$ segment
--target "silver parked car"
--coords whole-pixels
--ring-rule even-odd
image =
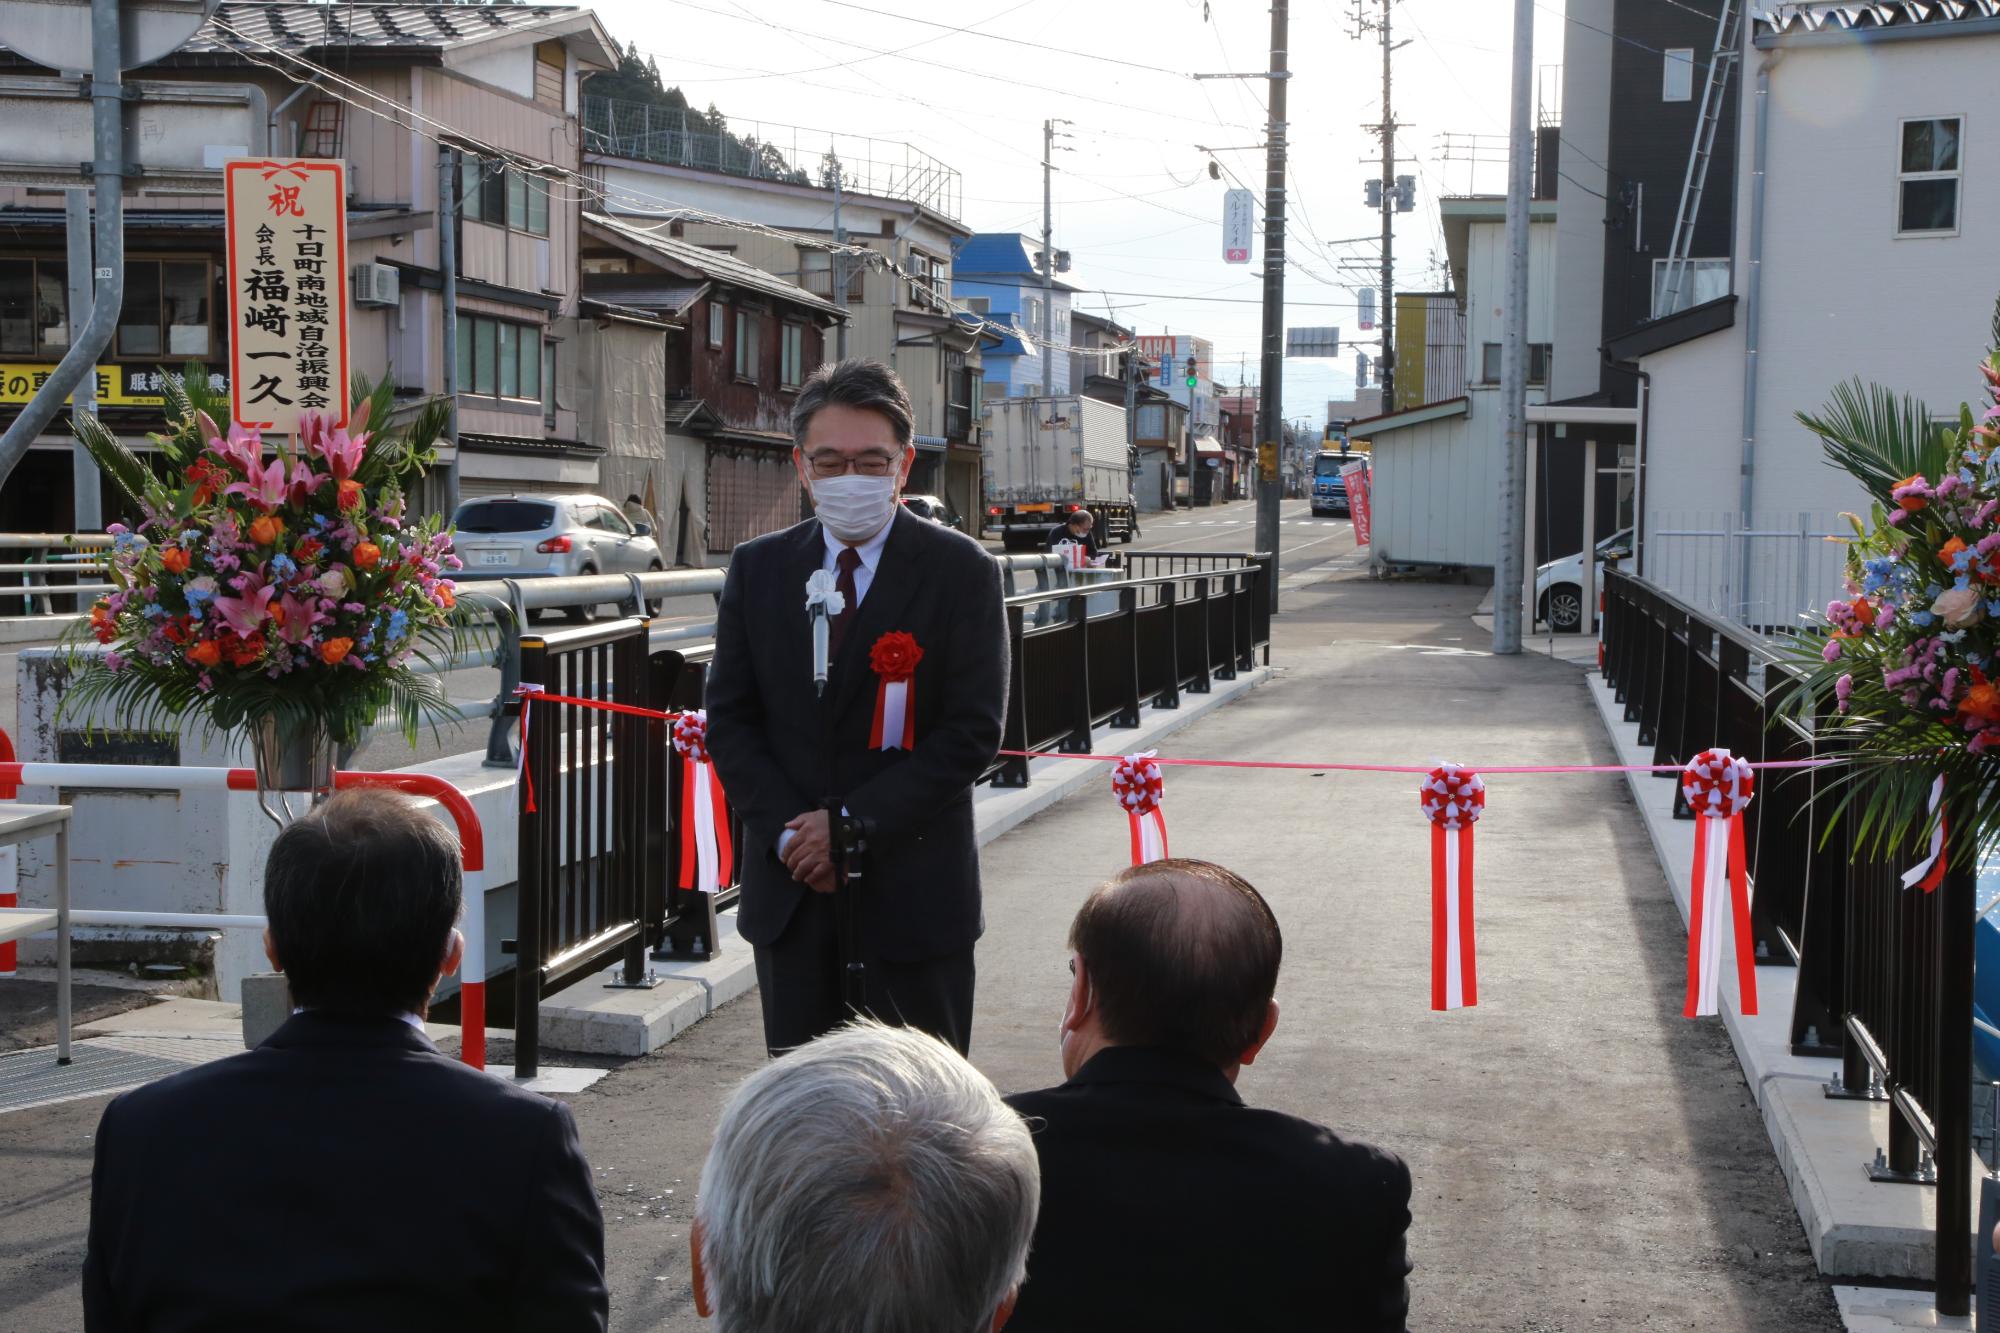
[[[583,494],[527,495],[472,498],[461,503],[454,517],[456,551],[464,566],[459,580],[537,578],[638,573],[665,569],[649,523],[632,523],[616,504],[601,496]],[[571,620],[593,620],[599,608],[568,608]]]

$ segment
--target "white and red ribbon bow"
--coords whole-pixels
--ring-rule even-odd
[[[1448,764],[1432,769],[1420,790],[1420,805],[1432,826],[1432,1009],[1442,1011],[1477,1005],[1476,951],[1473,908],[1474,875],[1473,826],[1483,812],[1486,798],[1484,783],[1475,771]]]
[[[884,633],[872,646],[870,652],[871,667],[879,679],[869,746],[879,750],[913,750],[915,743],[914,697],[912,691],[914,673],[925,653],[912,634],[902,631]]]
[[[678,715],[672,727],[672,744],[683,763],[680,819],[681,833],[678,887],[712,894],[731,879],[733,858],[726,799],[706,746],[706,712],[698,709]]]
[[[1945,778],[1941,773],[1934,781],[1928,803],[1928,811],[1934,821],[1928,853],[1924,860],[1904,873],[1901,878],[1902,888],[1918,887],[1927,893],[1933,891],[1941,884],[1947,863],[1945,852],[1947,832],[1943,801]]]
[[[1683,795],[1696,817],[1685,1016],[1690,1018],[1718,1014],[1725,911],[1731,913],[1741,1014],[1757,1014],[1756,980],[1742,814],[1754,795],[1755,777],[1750,764],[1723,748],[1702,751],[1684,767],[1681,779]]]
[[[1131,863],[1136,866],[1168,857],[1167,833],[1162,808],[1164,787],[1161,767],[1155,760],[1155,750],[1122,757],[1112,771],[1112,786],[1114,794],[1127,813],[1131,831]]]

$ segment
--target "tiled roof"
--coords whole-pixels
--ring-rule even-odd
[[[225,0],[214,17],[172,57],[233,56],[239,51],[260,52],[267,46],[291,52],[331,48],[369,48],[404,51],[442,51],[462,44],[589,12],[584,6],[507,4],[386,4],[268,2],[264,0]]]
[[[797,305],[806,306],[836,317],[842,314],[836,305],[735,257],[670,235],[664,222],[657,224],[658,230],[634,225],[605,214],[585,211],[583,218],[586,229],[596,229],[621,246],[642,251],[656,262],[708,280],[758,292]]]
[[[586,277],[583,295],[586,299],[652,313],[680,314],[706,287],[707,283],[677,283],[648,285],[635,281],[628,275],[606,275],[611,281],[599,281],[591,277]]]
[[[1861,33],[1876,29],[1917,27],[1948,28],[1955,22],[2000,17],[2000,0],[1871,0],[1865,3],[1851,0],[1846,3],[1779,3],[1751,9],[1760,34],[1789,35],[1824,31]]]

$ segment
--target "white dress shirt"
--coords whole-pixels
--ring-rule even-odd
[[[854,572],[856,610],[867,595],[895,518],[894,513],[877,534],[855,547],[861,562]],[[845,545],[822,525],[822,534],[826,550],[822,568],[838,575],[838,555]]]

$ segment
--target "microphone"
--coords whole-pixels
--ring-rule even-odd
[[[811,622],[813,662],[813,674],[816,696],[823,696],[828,677],[830,618],[840,614],[845,606],[843,595],[839,591],[834,573],[820,568],[806,580],[806,610]]]

